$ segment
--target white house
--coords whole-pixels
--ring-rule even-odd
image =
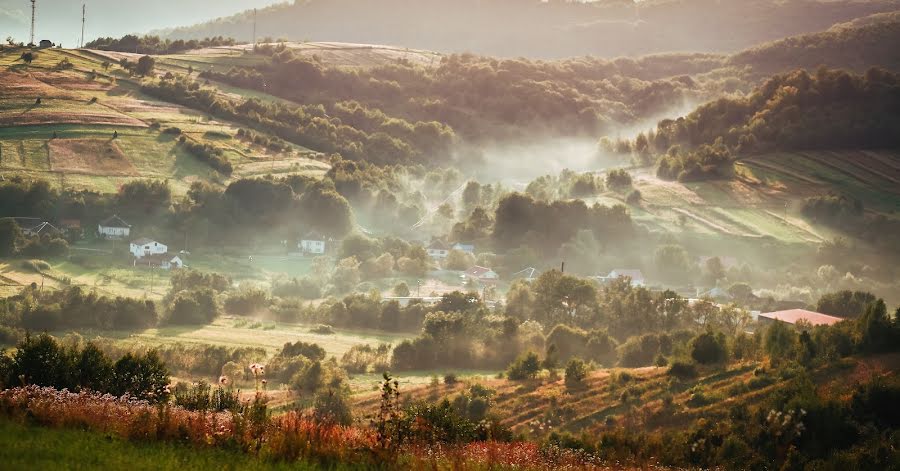
[[[114,215],[100,222],[98,226],[98,233],[101,238],[112,239],[116,240],[128,237],[130,234],[131,225],[130,225],[116,215]]]
[[[467,244],[457,243],[453,245],[452,249],[467,253],[474,255],[475,253],[475,246],[470,244]]]
[[[156,241],[146,238],[141,238],[130,243],[130,251],[134,257],[140,259],[146,256],[159,255],[168,253],[167,246]]]
[[[313,254],[320,255],[326,253],[326,242],[324,237],[315,232],[311,232],[303,236],[298,244],[298,247],[303,254]]]
[[[429,257],[437,259],[444,259],[448,256],[450,249],[445,243],[439,240],[435,240],[426,248],[426,252]]]

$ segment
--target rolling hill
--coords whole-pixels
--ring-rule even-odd
[[[876,13],[896,10],[900,4],[892,0],[855,2],[744,0],[659,0],[639,2],[606,1],[576,2],[544,2],[535,0],[465,1],[431,0],[412,2],[397,0],[311,0],[274,6],[258,11],[258,37],[283,37],[294,40],[337,41],[396,45],[447,52],[465,52],[508,57],[556,58],[589,55],[605,57],[628,56],[677,51],[732,52],[763,42],[828,28],[833,24]],[[244,13],[185,28],[177,28],[168,33],[168,37],[185,39],[224,35],[247,40],[252,29],[252,12]],[[714,23],[706,20],[712,17],[718,18]]]

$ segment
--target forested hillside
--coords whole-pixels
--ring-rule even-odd
[[[661,161],[659,175],[668,178],[696,178],[728,160],[732,154],[743,155],[773,151],[828,149],[863,149],[896,148],[900,143],[900,76],[880,69],[871,69],[863,75],[822,68],[812,74],[800,71],[774,76],[748,97],[720,99],[702,106],[684,118],[661,120],[654,134],[640,141],[640,146],[649,145],[658,152],[668,152],[668,156]]]
[[[825,29],[836,23],[875,13],[896,10],[899,4],[893,0],[877,0],[858,2],[835,2],[808,0],[785,2],[770,0],[661,0],[638,2],[607,0],[588,2],[522,0],[464,1],[428,0],[413,2],[398,0],[310,0],[272,7],[259,11],[257,19],[259,36],[284,37],[295,40],[338,41],[397,45],[448,52],[471,52],[488,55],[557,58],[590,54],[607,57],[677,51],[729,52],[787,36]],[[170,37],[183,39],[222,36],[245,38],[252,29],[252,12],[172,31]]]

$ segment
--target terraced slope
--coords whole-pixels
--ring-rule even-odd
[[[219,147],[236,170],[231,178],[270,173],[282,174],[295,173],[323,174],[329,168],[328,164],[315,159],[316,153],[294,145],[289,151],[276,153],[236,138],[237,125],[212,118],[201,112],[148,97],[140,92],[140,79],[128,76],[111,58],[90,52],[53,49],[39,51],[31,65],[20,60],[21,50],[8,49],[0,53],[0,176],[22,176],[47,179],[55,185],[113,192],[124,182],[138,178],[167,178],[176,194],[183,194],[193,181],[203,180],[218,184],[227,183],[228,178],[220,175],[179,146],[177,134],[164,132],[168,128],[179,128],[186,139]]]

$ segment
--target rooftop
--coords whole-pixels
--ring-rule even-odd
[[[132,241],[131,244],[141,246],[153,243],[156,243],[156,241],[145,237]]]
[[[773,320],[777,320],[791,324],[795,324],[801,320],[807,320],[812,326],[825,325],[833,325],[843,320],[843,319],[825,314],[801,309],[786,310],[759,314],[760,317]]]
[[[100,222],[100,225],[106,227],[128,228],[132,227],[117,215],[114,215]]]

